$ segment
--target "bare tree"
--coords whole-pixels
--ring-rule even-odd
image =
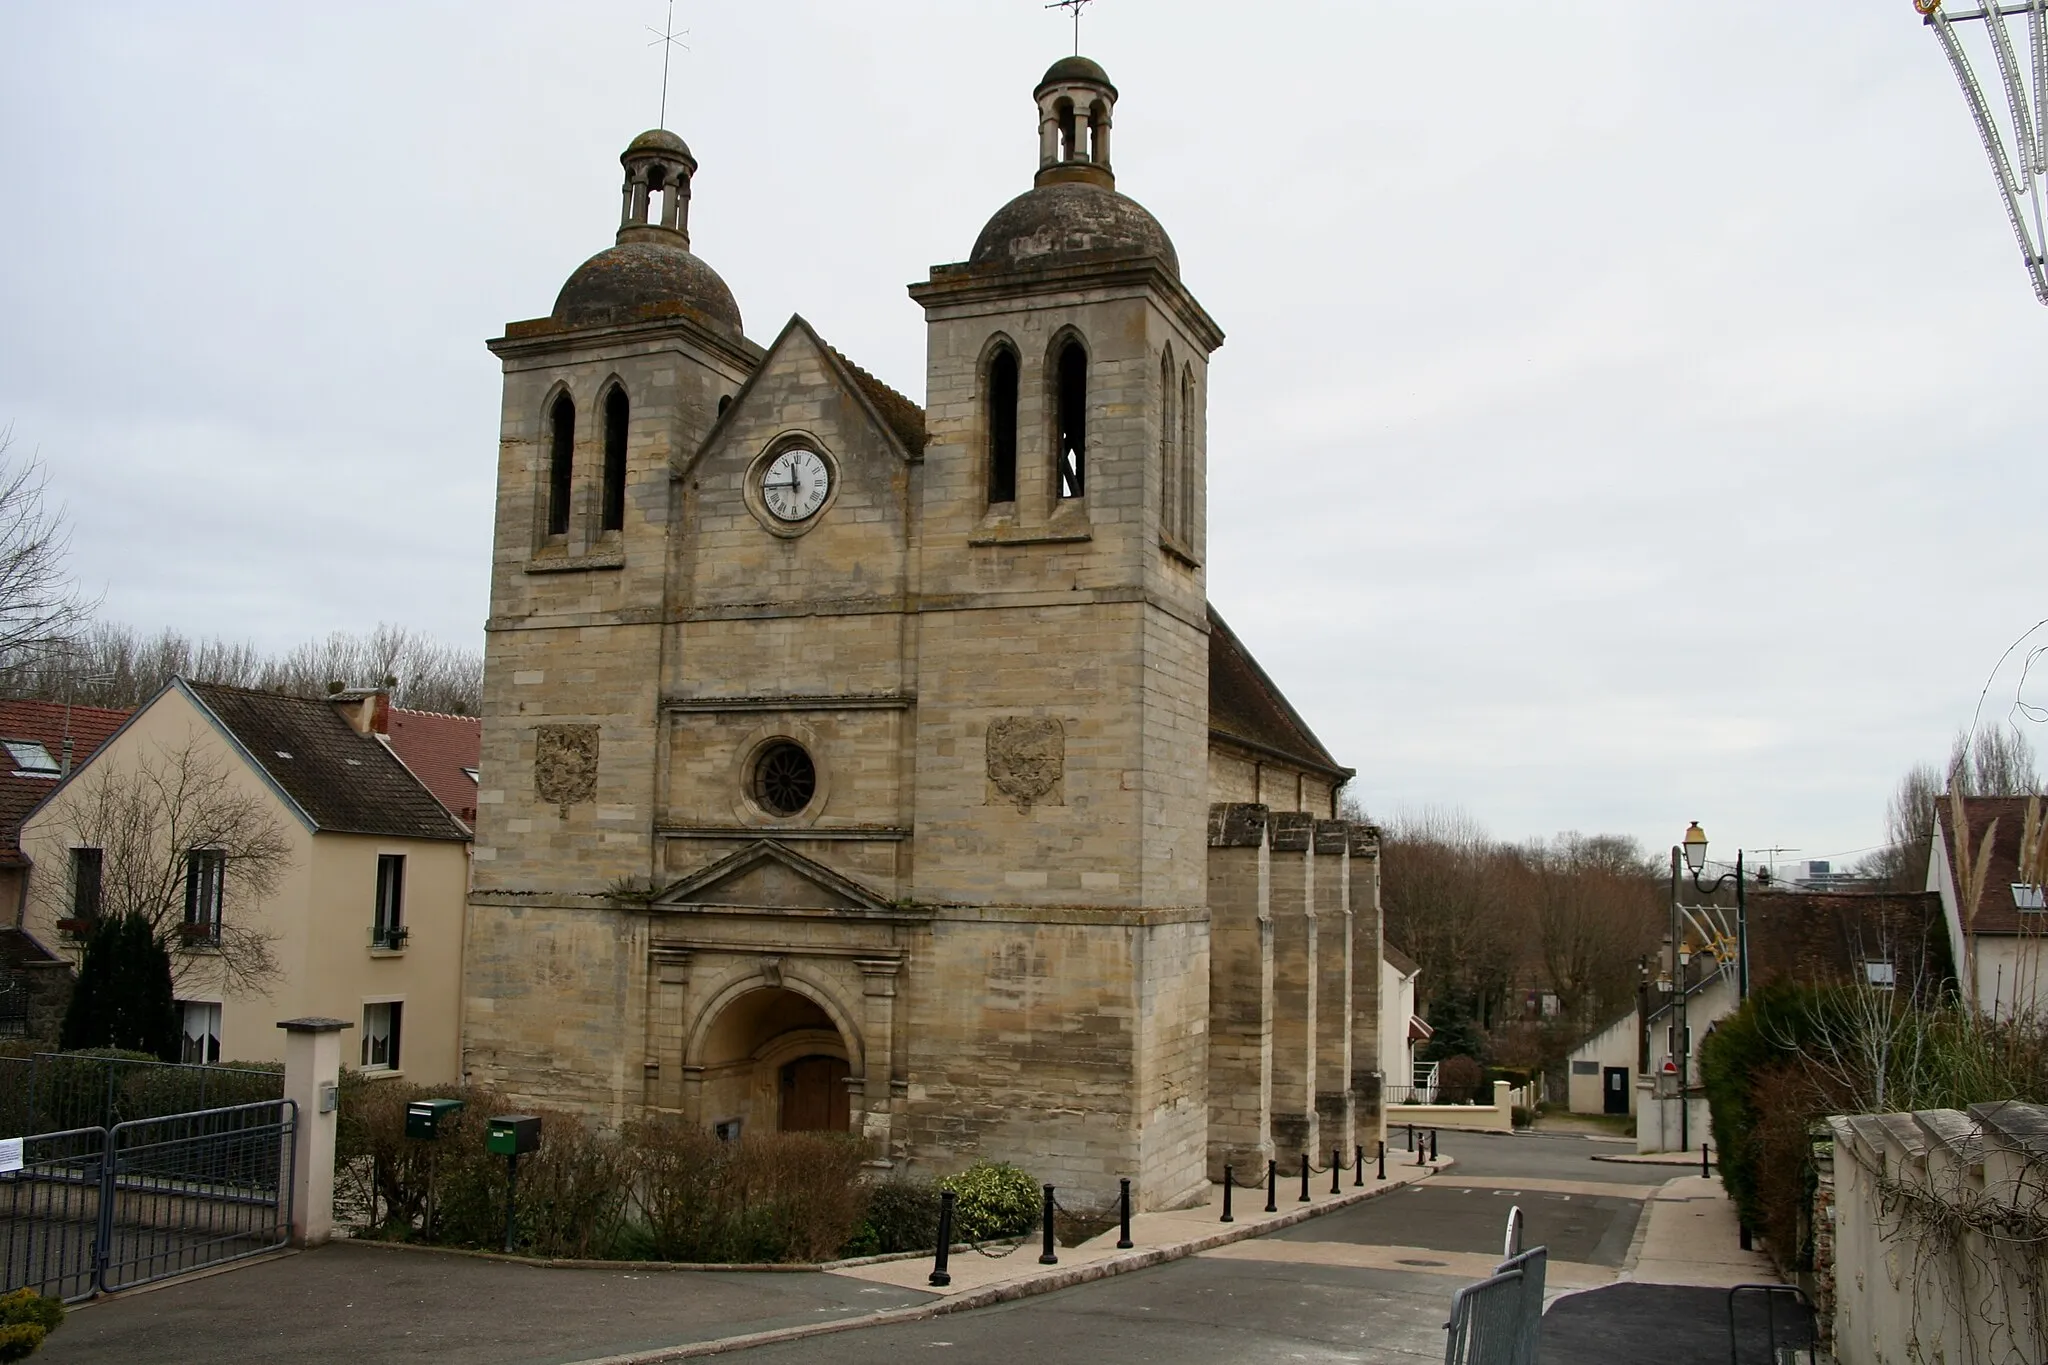
[[[85,632],[75,648],[60,654],[17,657],[0,666],[0,686],[10,696],[129,708],[146,701],[174,677],[309,697],[325,696],[334,686],[389,686],[398,706],[474,716],[481,708],[482,653],[444,644],[410,628],[382,624],[365,636],[341,631],[296,647],[281,656],[268,656],[246,642],[191,638],[168,629],[148,638],[128,627],[101,622]]]
[[[263,992],[279,972],[273,937],[245,913],[272,893],[292,864],[292,847],[287,831],[260,797],[238,788],[226,763],[190,740],[181,748],[158,747],[130,765],[94,764],[64,796],[56,823],[71,846],[101,850],[99,913],[104,917],[137,916],[181,965],[180,972],[219,985]],[[62,895],[66,889],[45,880],[46,896]]]
[[[1529,852],[1531,893],[1536,929],[1544,970],[1565,1018],[1585,1029],[1604,1023],[1631,1001],[1639,976],[1638,961],[1656,946],[1661,904],[1660,884],[1635,841],[1619,836],[1585,836],[1567,832],[1547,847],[1534,847]]]
[[[1949,792],[1964,796],[2016,796],[2036,793],[2042,788],[2033,751],[2024,734],[2015,728],[1995,726],[1975,734],[1957,733],[1944,767],[1926,763],[1915,765],[1902,777],[1886,812],[1886,847],[1863,864],[1862,870],[1877,879],[1886,889],[1909,892],[1924,891],[1938,808]]]
[[[79,591],[65,566],[69,545],[61,514],[46,505],[46,477],[41,463],[32,457],[17,461],[8,457],[12,431],[0,429],[0,660],[61,653],[79,633],[94,606]]]

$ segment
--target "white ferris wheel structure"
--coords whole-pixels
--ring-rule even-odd
[[[1913,0],[1914,7],[1938,40],[1962,90],[1990,162],[2035,295],[2048,306],[2048,235],[2043,216],[2044,179],[2048,179],[2048,0],[1987,0],[1972,8],[1950,10],[1943,0]],[[1997,71],[2004,96],[2002,118],[1978,76],[1970,55],[1972,48]]]

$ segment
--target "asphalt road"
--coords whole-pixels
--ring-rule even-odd
[[[902,1365],[906,1359],[1103,1360],[1132,1365],[1237,1365],[1249,1361],[1400,1363],[1443,1360],[1443,1324],[1462,1278],[1444,1274],[1232,1257],[1197,1257],[983,1310],[742,1352],[736,1358],[765,1365]],[[1398,1245],[1499,1255],[1508,1206],[1524,1207],[1528,1245],[1548,1241],[1555,1258],[1619,1266],[1641,1210],[1634,1198],[1580,1194],[1566,1200],[1514,1188],[1516,1178],[1642,1186],[1657,1184],[1671,1172],[1592,1161],[1593,1154],[1627,1149],[1575,1135],[1482,1135],[1441,1133],[1440,1150],[1458,1162],[1437,1184],[1402,1191],[1297,1225],[1273,1236],[1291,1242]],[[1581,1339],[1618,1354],[1545,1354],[1545,1361],[1627,1363],[1638,1304],[1629,1302],[1629,1320],[1612,1329],[1602,1305],[1574,1319]],[[1680,1365],[1669,1354],[1649,1357],[1660,1365]],[[1713,1346],[1726,1358],[1725,1336]]]

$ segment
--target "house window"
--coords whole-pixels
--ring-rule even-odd
[[[1088,379],[1088,360],[1086,352],[1078,341],[1069,340],[1060,350],[1057,365],[1057,416],[1058,498],[1077,499],[1086,495],[1086,414]]]
[[[624,526],[629,402],[622,388],[614,386],[607,396],[605,406],[605,435],[601,529],[607,531],[622,530]]]
[[[397,1070],[400,1066],[402,1003],[394,1001],[369,1004],[364,1007],[361,1065],[364,1070]]]
[[[1017,422],[1019,387],[1019,365],[1016,353],[1006,346],[996,352],[989,365],[987,388],[987,415],[989,447],[989,476],[988,499],[991,504],[1013,502],[1016,496]]]
[[[1895,966],[1891,961],[1872,960],[1865,962],[1864,966],[1868,985],[1878,990],[1892,990],[1895,986]]]
[[[226,853],[217,849],[194,849],[187,853],[186,872],[184,933],[188,941],[218,943],[220,937]]]
[[[716,1121],[713,1125],[713,1132],[716,1139],[722,1142],[735,1142],[739,1140],[743,1125],[743,1119],[735,1117]]]
[[[1598,1061],[1590,1061],[1572,1060],[1571,1065],[1571,1074],[1581,1076],[1599,1076],[1600,1068]]]
[[[71,852],[71,917],[80,920],[95,920],[101,913],[102,895],[103,851],[98,848],[73,848]]]
[[[217,1063],[220,1059],[220,1039],[222,1023],[222,1005],[216,1002],[179,1002],[182,1019],[181,1061],[187,1063]]]
[[[406,935],[403,916],[405,856],[385,854],[378,857],[373,930],[373,946],[391,948],[402,947]]]
[[[2048,910],[2048,897],[2044,897],[2044,890],[2043,886],[2012,883],[2011,888],[2016,910],[2039,912]]]
[[[575,410],[573,403],[565,393],[556,400],[550,412],[551,444],[547,506],[547,535],[564,535],[568,532],[572,486]]]

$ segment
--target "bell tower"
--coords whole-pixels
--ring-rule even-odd
[[[928,319],[927,445],[921,501],[914,899],[975,908],[988,927],[1034,925],[1019,987],[1035,1004],[1021,1030],[1076,1071],[1063,1088],[1099,1096],[1134,1149],[1120,1158],[1157,1194],[1201,1181],[1205,1126],[1207,717],[1208,642],[1203,558],[1206,370],[1223,334],[1185,286],[1171,238],[1145,207],[1118,191],[1109,153],[1118,90],[1100,65],[1079,55],[1055,62],[1035,88],[1037,170],[1032,187],[993,214],[964,262],[939,266],[910,290]],[[1129,1036],[1077,1049],[1054,1040],[1078,1020],[1129,1019]],[[981,973],[1003,950],[962,932],[959,971]],[[1003,1068],[995,1056],[950,1069]],[[988,1019],[992,1033],[1017,1032],[1017,1023]]]

